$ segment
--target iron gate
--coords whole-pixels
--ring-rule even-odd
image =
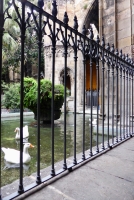
[[[19,185],[15,193],[5,198],[12,199],[20,195],[30,189],[50,179],[67,170],[71,171],[73,167],[84,161],[89,159],[94,156],[99,154],[107,149],[111,149],[115,144],[119,144],[129,138],[133,136],[133,88],[134,66],[132,59],[122,53],[122,50],[115,49],[113,45],[105,44],[104,36],[100,39],[98,35],[96,42],[94,39],[92,28],[90,26],[90,33],[87,37],[87,31],[84,24],[82,33],[78,32],[78,21],[76,15],[74,18],[74,26],[73,28],[68,25],[68,16],[66,11],[63,18],[63,22],[57,19],[57,8],[56,1],[53,1],[52,15],[43,10],[43,0],[38,0],[38,6],[35,5],[26,0],[13,0],[8,3],[8,7],[3,13],[3,1],[1,1],[0,8],[0,73],[2,73],[2,37],[4,33],[3,25],[5,20],[12,17],[10,14],[10,9],[14,9],[16,14],[15,20],[20,28],[21,56],[21,76],[20,80],[21,84],[20,97],[21,97],[20,116],[20,171]],[[37,77],[38,83],[38,95],[37,106],[38,110],[37,115],[37,170],[36,183],[24,189],[23,180],[23,121],[23,88],[24,84],[23,80],[24,76],[24,54],[26,30],[30,25],[37,35],[38,51],[38,73]],[[54,118],[54,95],[55,73],[55,68],[56,46],[58,40],[61,40],[64,51],[64,77],[67,77],[67,62],[68,48],[71,47],[74,53],[74,127],[74,141],[73,146],[74,152],[72,164],[68,166],[67,164],[66,141],[66,98],[67,100],[66,91],[66,78],[64,78],[64,141],[63,139],[64,148],[63,168],[59,171],[55,172],[55,154],[54,147],[55,141]],[[43,45],[43,39],[45,35],[51,40],[52,62],[52,95],[51,110],[52,114],[51,121],[51,173],[46,177],[41,177],[40,172],[40,94],[41,55],[41,49]],[[88,155],[86,155],[85,144],[85,96],[85,81],[83,83],[83,115],[82,134],[83,142],[81,149],[81,159],[77,160],[76,148],[77,138],[76,113],[77,113],[77,88],[78,52],[81,52],[81,56],[83,57],[83,67],[82,65],[83,73],[83,80],[86,79],[86,63],[87,57],[90,58],[90,103],[91,107],[90,114],[90,130],[89,134],[90,138]],[[92,69],[93,59],[96,64],[96,71],[97,77],[96,82],[97,88],[96,92],[97,96],[97,107],[101,107],[100,112],[97,108],[97,113],[96,118],[97,122],[96,127],[96,146],[93,148],[93,128],[92,124],[93,120],[93,101],[92,78],[93,80]],[[102,130],[102,146],[99,145],[99,126]],[[104,130],[105,126],[107,130],[107,142],[104,141]],[[110,141],[109,132],[111,126],[112,128],[112,138]],[[99,97],[102,100],[99,102]]]

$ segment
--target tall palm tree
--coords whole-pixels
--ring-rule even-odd
[[[6,19],[4,26],[5,32],[4,30],[3,41],[3,73],[6,80],[4,81],[9,81],[8,79],[9,69],[12,65],[12,70],[19,73],[20,59],[20,46],[21,48],[20,39],[20,29],[18,25],[14,19],[16,18],[16,14],[14,9],[10,9],[10,14],[12,17],[12,19]],[[37,46],[37,38],[35,32],[32,28],[28,28],[26,32],[25,47],[25,61],[26,75],[30,76],[32,65],[37,65],[37,59],[38,55]],[[6,0],[5,3],[5,7],[6,9],[7,5],[8,0]],[[44,68],[44,60],[42,63],[43,67],[41,68]],[[32,0],[33,4],[35,1],[36,0]],[[44,55],[42,54],[43,55],[42,58],[44,58]],[[26,73],[29,71],[30,71],[30,73]]]
[[[2,57],[3,63],[2,74],[2,78],[7,82],[9,82],[9,68],[11,67],[13,63],[13,59],[15,55],[15,52],[18,51],[18,47],[19,43],[18,42],[19,28],[16,22],[12,19],[7,18],[5,21],[4,26],[3,43],[3,48]],[[10,9],[10,15],[13,16],[15,15],[15,13],[14,9]],[[6,9],[8,0],[5,0],[4,9]],[[15,68],[16,66],[13,65]]]

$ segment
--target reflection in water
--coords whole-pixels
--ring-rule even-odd
[[[11,163],[6,161],[5,159],[4,162],[5,166],[4,166],[3,170],[14,168],[19,168],[20,166],[20,164]],[[23,164],[23,168],[24,170],[28,170],[29,169],[29,165]]]
[[[28,142],[29,137],[25,138],[23,138],[23,144]],[[15,142],[16,140],[17,147],[20,143],[20,139],[16,139]]]

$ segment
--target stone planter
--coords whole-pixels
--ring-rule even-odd
[[[41,120],[44,124],[49,123],[50,125],[51,121],[51,110],[41,110],[40,115],[40,122]],[[58,110],[54,110],[54,120],[55,120],[59,119],[61,114],[61,110],[60,109]],[[34,119],[37,120],[37,113],[34,113]]]

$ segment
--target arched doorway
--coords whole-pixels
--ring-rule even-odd
[[[92,69],[92,88],[93,92],[95,90],[97,90],[97,79],[96,70],[96,66],[95,62],[93,62]],[[91,89],[90,84],[90,62],[91,61],[87,60],[86,65],[86,91],[90,90]]]
[[[97,80],[96,66],[95,62],[93,62],[92,67],[92,106],[97,106],[98,104],[98,95]],[[86,103],[88,107],[91,106],[90,103],[91,105],[90,101],[91,95],[90,76],[90,62],[91,61],[87,60],[86,65]]]
[[[70,90],[71,90],[71,86],[70,77],[68,74],[66,77],[66,87]],[[63,86],[64,84],[64,75],[63,77]]]
[[[70,74],[70,70],[71,69],[67,68],[66,82],[66,86],[68,90],[69,94],[70,97],[71,95],[71,81]],[[60,83],[64,85],[64,77],[65,79],[64,74],[64,69],[63,69],[60,74]]]
[[[98,32],[99,32],[99,19],[98,21],[99,17],[99,4],[98,0],[94,0],[92,3],[92,5],[89,9],[84,21],[83,24],[85,24],[86,28],[89,29],[90,25],[93,24],[94,24]]]

